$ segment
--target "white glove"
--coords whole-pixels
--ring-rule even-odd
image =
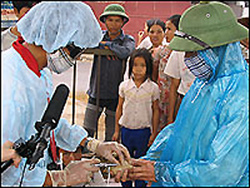
[[[71,186],[80,184],[84,183],[88,183],[90,182],[92,177],[93,177],[93,173],[98,172],[99,170],[99,168],[91,164],[101,163],[99,159],[84,159],[81,161],[73,161],[64,168],[66,169],[59,171],[48,171],[50,175],[52,183],[52,186]]]
[[[116,142],[102,142],[93,138],[88,138],[87,149],[92,152],[96,153],[96,154],[105,158],[111,162],[120,165],[125,165],[125,160],[129,162],[130,160],[130,155],[126,147]],[[113,154],[114,152],[118,157],[119,161],[117,160]]]

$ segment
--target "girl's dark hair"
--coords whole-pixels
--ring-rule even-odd
[[[153,25],[157,25],[161,26],[164,32],[165,32],[166,28],[165,23],[159,19],[151,19],[148,25],[148,31],[149,33],[150,29]]]
[[[167,21],[171,21],[175,26],[178,31],[179,29],[179,23],[181,16],[182,15],[175,14],[177,15],[173,15],[167,19]]]
[[[134,50],[130,56],[129,63],[129,70],[128,74],[129,78],[131,78],[133,66],[134,65],[134,61],[136,57],[140,57],[144,58],[146,65],[146,77],[152,79],[152,75],[153,59],[151,53],[145,48],[140,48],[135,50]]]

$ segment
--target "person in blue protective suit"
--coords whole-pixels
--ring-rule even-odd
[[[242,54],[239,41],[248,37],[248,29],[238,23],[234,14],[230,7],[220,2],[203,2],[187,9],[181,17],[179,26],[180,30],[170,43],[171,50],[186,51],[185,63],[190,70],[196,77],[195,81],[185,96],[182,102],[175,121],[160,132],[145,156],[132,161],[133,167],[128,173],[128,179],[138,179],[147,180],[153,186],[192,186],[196,187],[203,186],[244,186],[249,187],[249,76],[249,68]],[[121,174],[117,174],[116,179],[121,178]],[[126,180],[127,173],[121,179]]]
[[[53,90],[50,71],[44,71],[45,67],[51,68],[54,72],[61,73],[69,68],[74,63],[70,56],[65,53],[63,48],[73,44],[77,47],[82,49],[87,48],[92,48],[98,45],[102,38],[102,34],[100,26],[89,6],[82,2],[41,2],[34,6],[30,10],[17,24],[17,29],[23,38],[14,42],[11,48],[2,52],[2,78],[4,81],[2,87],[2,131],[1,140],[3,144],[8,140],[13,143],[22,137],[26,141],[37,132],[34,125],[38,121],[40,121],[49,102]],[[33,170],[26,170],[22,180],[22,173],[25,166],[26,158],[23,157],[17,169],[12,165],[1,174],[1,186],[17,186],[22,181],[22,186],[42,186],[47,178],[50,178],[53,186],[58,185],[74,185],[89,182],[94,173],[99,169],[91,165],[100,162],[100,160],[92,159],[69,164],[63,171],[51,172],[47,173],[46,166],[49,161],[47,150],[45,150],[44,155],[38,162]],[[80,125],[70,125],[65,119],[61,119],[55,129],[50,134],[54,133],[57,146],[68,151],[75,151],[79,144],[114,163],[123,164],[125,160],[129,160],[129,153],[123,145],[113,142],[104,142],[91,138],[87,138],[88,134]],[[118,159],[113,156],[113,152],[117,153]],[[59,53],[60,55],[54,55]]]

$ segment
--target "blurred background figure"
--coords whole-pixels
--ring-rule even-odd
[[[11,26],[13,27],[10,27],[4,31],[1,32],[1,51],[3,51],[11,47],[12,43],[20,37],[20,33],[17,31],[17,27],[15,26]],[[14,12],[18,20],[19,20],[35,5],[41,1],[12,1],[13,7],[14,8]]]
[[[190,71],[185,64],[184,61],[185,52],[176,51],[172,51],[170,55],[168,53],[169,57],[168,61],[166,64],[164,70],[163,70],[165,74],[171,77],[171,82],[169,92],[169,102],[167,114],[168,114],[166,124],[161,127],[162,128],[163,128],[167,125],[174,122],[177,113],[182,99],[192,84],[195,78],[195,77]],[[171,42],[171,41],[174,37],[176,30],[179,30],[179,23],[181,16],[182,15],[174,15],[170,17],[169,17],[166,22],[166,36],[167,42]]]
[[[153,58],[154,58],[153,66],[152,79],[153,81],[157,82],[159,73],[159,62],[157,61],[155,61],[155,56],[157,51],[160,46],[165,45],[163,42],[165,37],[165,29],[166,31],[165,23],[159,19],[155,19],[149,28],[149,34],[150,40],[152,44],[153,45],[149,48],[148,49],[151,53]]]
[[[144,25],[144,29],[143,31],[139,31],[138,34],[137,48],[146,48],[146,49],[150,48],[150,47],[152,44],[148,35],[148,32],[149,26],[150,28],[153,21],[153,19],[149,19],[151,20],[147,20]]]
[[[105,141],[112,141],[112,136],[115,130],[115,113],[117,106],[119,97],[118,92],[119,84],[122,82],[126,68],[126,64],[125,63],[129,56],[135,48],[135,42],[134,38],[130,35],[125,34],[123,30],[123,26],[128,23],[129,19],[128,15],[125,13],[125,9],[119,4],[110,4],[105,7],[103,12],[100,16],[100,21],[105,24],[107,30],[103,31],[103,36],[102,40],[99,44],[98,49],[109,49],[116,54],[113,56],[101,56],[100,69],[100,73],[98,73],[98,55],[94,55],[94,60],[91,72],[89,87],[87,93],[89,97],[87,106],[85,111],[85,115],[83,123],[83,127],[87,130],[90,136],[97,136],[99,118],[104,111],[105,115]],[[98,75],[100,78],[100,83],[98,83]],[[99,102],[99,106],[97,105],[97,101]],[[98,86],[99,88],[99,94],[98,91]]]

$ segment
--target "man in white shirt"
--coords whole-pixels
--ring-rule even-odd
[[[173,78],[179,80],[178,88],[177,91],[179,94],[184,96],[187,92],[192,84],[195,78],[195,77],[189,70],[185,64],[184,61],[185,52],[173,51],[170,56],[169,59],[168,63],[165,68],[164,73],[167,74]]]
[[[170,123],[174,121],[180,105],[182,99],[185,95],[194,81],[195,77],[190,71],[185,64],[184,61],[185,52],[173,51],[172,52],[167,63],[165,68],[164,73],[170,76],[171,77],[170,94],[170,98],[171,98],[169,106],[169,110],[168,123]],[[179,101],[178,99],[178,94],[180,97]]]

